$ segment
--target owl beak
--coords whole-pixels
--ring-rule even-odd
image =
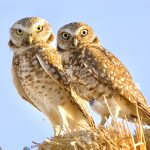
[[[33,39],[32,35],[29,35],[28,40],[29,44],[31,45],[33,43]]]
[[[78,41],[75,37],[73,41],[75,47],[76,45],[77,47]]]

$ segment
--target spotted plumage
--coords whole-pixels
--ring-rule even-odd
[[[86,104],[79,101],[80,103],[76,102],[71,95],[68,87],[66,83],[65,75],[62,68],[60,58],[54,46],[52,46],[54,41],[54,35],[52,31],[51,27],[47,21],[41,18],[33,17],[29,18],[25,18],[21,20],[16,22],[10,29],[10,38],[9,45],[12,50],[14,55],[13,57],[12,68],[13,78],[16,88],[21,96],[29,102],[35,107],[39,110],[46,115],[51,122],[54,128],[54,135],[62,134],[73,131],[88,128],[95,125],[89,113]]]
[[[64,26],[58,31],[57,43],[58,47],[57,49],[60,55],[62,60],[62,64],[67,75],[69,84],[70,84],[72,91],[76,92],[77,95],[90,102],[92,109],[102,116],[101,125],[106,123],[105,117],[107,118],[111,115],[105,102],[107,101],[109,107],[111,112],[115,117],[119,117],[123,118],[126,116],[130,121],[134,121],[135,118],[137,118],[136,105],[139,109],[139,113],[143,120],[143,123],[150,124],[150,110],[146,100],[143,95],[137,87],[130,74],[126,67],[121,63],[119,59],[110,52],[104,48],[96,35],[91,27],[85,23],[81,23],[75,22],[76,23],[71,23]]]

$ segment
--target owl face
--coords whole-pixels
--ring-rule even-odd
[[[97,38],[92,28],[88,25],[84,23],[78,22],[73,22],[75,23],[71,23],[66,25],[61,28],[60,29],[58,32],[57,40],[58,44],[58,47],[64,51],[68,50],[69,49],[77,49],[75,48],[82,46],[80,45],[84,45],[95,42],[96,39],[97,41]]]
[[[39,42],[49,42],[50,40],[54,40],[54,36],[52,32],[52,29],[49,23],[45,20],[41,18],[35,17],[27,17],[29,18],[25,18],[18,21],[10,28],[10,40],[14,45],[18,47],[25,46],[34,45]]]

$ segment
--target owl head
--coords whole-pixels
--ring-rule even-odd
[[[72,22],[74,23],[70,23],[60,28],[58,32],[57,39],[57,43],[59,50],[65,51],[73,49],[73,50],[77,48],[78,47],[85,45],[94,44],[96,45],[100,43],[95,33],[92,28],[88,25],[84,23],[80,22]]]
[[[52,29],[49,23],[45,20],[41,18],[35,17],[26,17],[28,18],[24,18],[18,21],[14,24],[13,25],[10,29],[10,37],[9,46],[13,48],[19,48],[31,45],[35,45],[40,42],[44,42],[49,43],[54,41],[54,34],[52,33]]]

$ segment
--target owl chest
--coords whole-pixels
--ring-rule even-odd
[[[25,90],[27,94],[32,100],[37,107],[44,108],[46,103],[46,106],[50,107],[56,104],[57,103],[61,103],[60,100],[64,98],[65,99],[64,93],[60,87],[58,85],[44,70],[41,66],[36,58],[37,57],[33,57],[29,59],[28,59],[24,57],[20,57],[17,69],[19,78],[20,78],[22,85]]]
[[[89,91],[90,86],[91,87],[93,87],[97,86],[97,84],[96,80],[92,77],[91,73],[86,70],[86,68],[85,68],[83,63],[79,61],[77,61],[71,62],[70,60],[70,64],[68,66],[66,65],[65,71],[67,74],[70,84],[79,96],[80,95],[82,98],[86,98],[90,96],[88,95],[91,95],[91,91]]]
[[[17,61],[18,65],[17,68],[18,76],[23,79],[25,79],[35,75],[37,72],[38,71],[42,70],[41,69],[40,65],[38,61],[34,55],[31,59],[31,57],[27,57],[23,55],[23,56],[18,57],[16,61]]]
[[[112,97],[113,93],[111,89],[104,83],[99,81],[86,67],[82,61],[82,60],[77,61],[79,62],[74,61],[74,63],[70,63],[70,69],[69,67],[72,77],[70,77],[71,79],[71,84],[79,95],[84,98],[87,99],[101,98],[100,99],[103,97],[104,94],[106,97]]]
[[[71,81],[75,82],[75,81],[88,88],[89,84],[90,86],[94,86],[98,85],[98,83],[97,78],[96,80],[92,73],[88,71],[88,70],[85,66],[83,61],[80,59],[74,59],[72,62],[71,61],[67,70],[67,74],[68,74],[71,80]]]
[[[37,92],[38,91],[42,91],[42,89],[41,85],[45,85],[44,84],[52,82],[51,78],[49,78],[49,77],[43,69],[39,63],[36,57],[37,56],[27,57],[23,55],[24,56],[20,56],[17,61],[18,61],[17,72],[20,79],[23,84],[23,86],[26,86],[24,87],[28,89],[33,88],[35,88]]]

